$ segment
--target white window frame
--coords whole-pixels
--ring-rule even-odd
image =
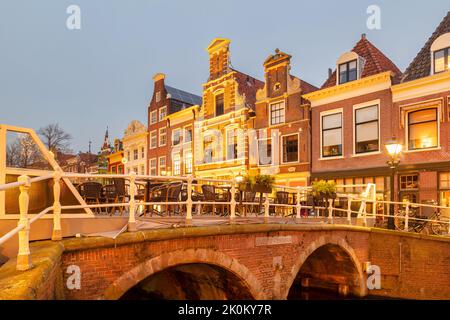
[[[286,123],[286,101],[284,100],[280,100],[278,101],[272,102],[268,104],[268,127],[281,125]],[[272,124],[272,106],[277,104],[281,104],[281,103],[283,104],[284,120],[283,122],[280,122],[276,124]]]
[[[163,120],[167,115],[167,106],[163,106],[159,108],[159,118],[158,116],[159,122],[163,121]],[[164,117],[161,116],[162,112],[163,109],[164,111]]]
[[[161,91],[157,91],[155,95],[155,100],[156,102],[160,102],[161,98]]]
[[[334,109],[321,112],[320,113],[319,117],[320,121],[319,126],[320,124],[320,159],[318,160],[325,160],[342,159],[344,158],[345,152],[344,129],[345,131],[344,117],[343,108],[336,108],[338,109]],[[328,157],[323,157],[323,138],[322,125],[323,121],[322,121],[324,116],[332,115],[337,113],[341,113],[341,133],[342,151],[342,155],[338,156]]]
[[[193,134],[194,136],[193,126],[191,125],[186,125],[188,126],[184,126],[183,129],[184,133],[183,131],[183,143],[188,143],[193,142]],[[189,141],[185,141],[185,137],[188,130],[189,129],[191,129],[191,140]]]
[[[137,148],[133,149],[133,160],[139,160],[139,150],[140,149]]]
[[[353,124],[353,152],[352,157],[357,157],[369,155],[380,154],[381,152],[381,119],[380,114],[381,104],[379,99],[375,100],[374,100],[354,105],[353,106],[352,122]],[[376,151],[367,152],[363,153],[356,153],[356,110],[368,107],[375,106],[375,104],[378,108],[378,150]],[[326,157],[327,160],[330,157]],[[343,118],[342,120],[342,125],[343,123]]]
[[[166,166],[167,168],[167,161],[166,156],[162,156],[158,158],[158,172],[160,176],[162,175],[161,171],[164,171],[161,169],[165,169],[163,170],[166,171],[167,174]],[[161,159],[164,159],[164,166],[161,166]]]
[[[158,144],[161,148],[161,146],[166,146],[167,144],[167,127],[161,127],[163,128],[159,128],[159,131]],[[161,136],[165,136],[165,139],[164,144],[161,143]],[[163,134],[160,132],[163,130],[165,129],[165,133]]]
[[[157,110],[153,110],[155,111],[151,111],[150,114],[150,124],[152,125],[157,123],[158,121]],[[153,114],[154,116],[154,122],[153,119]]]
[[[183,169],[185,174],[192,174],[194,170],[194,160],[193,153],[191,149],[186,149],[188,150],[184,150],[183,155]],[[186,169],[187,162],[187,158],[186,156],[189,152],[191,155],[191,172],[188,172]]]
[[[297,133],[293,133],[285,134],[280,136],[280,150],[281,164],[289,164],[298,163],[300,160],[300,135],[297,131]],[[292,135],[297,135],[298,146],[297,155],[297,161],[284,162],[283,151],[284,151],[283,142],[283,138],[289,136],[294,136]]]
[[[434,106],[430,106],[412,109],[405,112],[405,129],[404,127],[405,133],[405,152],[411,153],[416,152],[423,152],[435,150],[439,150],[441,149],[440,138],[440,127],[441,111],[441,107],[440,105],[436,105]],[[436,109],[437,116],[436,120],[437,124],[437,147],[426,148],[416,149],[409,149],[409,113],[418,111],[422,110],[426,110],[424,109]]]
[[[235,131],[239,128],[237,126],[234,126],[226,128],[225,133],[226,134],[225,139],[225,145],[226,151],[225,149],[226,160],[232,161],[238,159],[239,152],[238,147],[239,149],[239,136],[238,134],[234,136],[233,135],[233,140],[235,136],[237,140],[236,143],[236,151],[235,158],[229,158],[228,155],[228,132],[231,131]]]
[[[150,169],[149,174],[151,175],[152,170],[154,169],[155,171],[155,175],[159,174],[158,173],[157,166],[158,168],[158,159],[156,158],[151,158],[149,162],[149,165]],[[152,163],[153,159],[155,163],[155,165],[153,168]]]
[[[141,150],[141,159],[145,159],[145,147],[141,146],[140,148],[141,148],[140,152]]]
[[[149,142],[150,146],[150,149],[154,149],[158,147],[158,135],[157,130],[154,130],[150,132],[150,144]],[[152,146],[152,135],[155,134],[156,140],[155,146]]]
[[[172,146],[178,146],[182,144],[183,142],[183,137],[181,128],[177,128],[173,130],[172,131],[171,142]],[[178,144],[174,144],[174,140],[175,132],[179,132],[180,136],[179,142]]]
[[[176,152],[172,154],[172,167],[173,175],[176,176],[181,175],[182,173],[182,158],[180,152]],[[177,155],[179,163],[178,165],[179,171],[177,172],[175,172],[175,167],[176,169],[175,163],[175,159]]]

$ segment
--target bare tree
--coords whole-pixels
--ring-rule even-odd
[[[14,167],[25,168],[29,168],[35,166],[42,166],[43,158],[37,146],[32,138],[27,134],[19,134],[17,138],[12,143],[7,146],[7,150],[6,155],[7,166]]]
[[[59,152],[66,152],[64,153],[70,152],[69,145],[70,147],[70,141],[72,138],[72,136],[64,131],[59,125],[58,123],[53,123],[39,129],[38,132],[49,151],[52,151],[55,155]]]

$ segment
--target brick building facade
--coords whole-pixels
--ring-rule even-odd
[[[170,104],[162,73],[155,76],[155,90],[149,109],[149,158],[150,174],[158,174],[169,165],[176,174],[190,174],[207,178],[230,178],[239,174],[255,174],[260,173],[274,175],[278,184],[305,185],[316,179],[333,180],[342,185],[376,183],[378,199],[390,200],[391,168],[386,164],[390,158],[384,145],[394,137],[403,145],[398,172],[394,179],[394,195],[396,200],[407,200],[416,202],[435,201],[445,205],[450,204],[450,124],[450,12],[442,22],[404,73],[363,34],[351,51],[344,53],[337,59],[335,72],[330,70],[328,78],[320,89],[290,74],[290,55],[277,50],[264,61],[264,82],[234,69],[230,62],[230,41],[222,38],[214,39],[207,49],[209,56],[209,79],[203,86],[202,98],[180,109],[165,109],[166,116],[160,117],[161,109]],[[174,150],[173,142],[160,146],[161,129],[165,133],[167,141],[175,139],[188,143],[188,162],[183,152]],[[184,128],[192,126],[193,132],[182,134]],[[344,190],[359,193],[361,188]],[[184,135],[189,136],[187,141],[181,140]]]

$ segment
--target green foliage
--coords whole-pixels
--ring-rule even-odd
[[[275,178],[273,176],[269,175],[257,174],[255,177],[255,184],[263,187],[268,189],[272,189],[275,182]]]
[[[312,184],[312,193],[315,198],[334,198],[336,195],[336,186],[335,182],[329,182],[322,180],[318,181],[314,181]]]
[[[246,191],[253,190],[255,185],[255,178],[252,176],[247,176],[244,176],[243,181],[239,183],[239,190],[242,191]]]
[[[254,176],[246,175],[243,180],[239,185],[239,190],[244,191],[251,191],[255,190],[255,186],[256,187],[262,188],[270,190],[272,189],[275,182],[275,178],[273,176],[269,175],[264,175],[258,174]]]

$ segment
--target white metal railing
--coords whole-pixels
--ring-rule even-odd
[[[49,212],[53,212],[53,223],[52,240],[62,240],[61,219],[61,212],[64,210],[94,208],[98,209],[124,207],[128,208],[128,231],[136,231],[136,219],[135,215],[138,207],[142,206],[181,205],[185,207],[185,212],[179,211],[183,215],[187,225],[191,224],[193,217],[193,207],[197,208],[207,205],[216,205],[227,206],[230,224],[234,222],[237,215],[242,214],[243,209],[247,206],[253,206],[257,208],[256,216],[263,214],[264,222],[268,222],[271,216],[283,218],[290,217],[298,220],[303,218],[302,212],[306,212],[306,216],[314,222],[314,218],[324,219],[329,223],[351,225],[354,215],[362,221],[363,225],[368,226],[368,219],[391,218],[403,220],[404,224],[403,231],[410,231],[411,222],[418,222],[448,224],[447,232],[450,236],[450,221],[444,221],[437,219],[427,219],[411,216],[410,207],[431,207],[436,210],[450,209],[442,206],[376,200],[376,184],[336,186],[340,188],[360,188],[365,190],[360,194],[339,193],[338,196],[347,200],[347,208],[336,207],[333,200],[320,206],[304,203],[311,191],[311,186],[305,187],[273,186],[275,190],[290,190],[293,200],[295,194],[295,202],[279,203],[267,194],[263,198],[261,193],[259,201],[237,201],[236,196],[239,187],[235,180],[208,179],[191,176],[162,176],[138,175],[133,172],[129,174],[93,174],[65,173],[59,170],[53,173],[32,178],[22,174],[16,182],[0,185],[0,191],[16,188],[20,189],[19,202],[20,216],[17,227],[0,237],[0,245],[18,234],[19,246],[17,260],[17,270],[26,270],[32,267],[30,258],[29,241],[30,226]],[[60,184],[63,178],[91,179],[108,178],[121,178],[129,181],[128,201],[115,203],[68,205],[62,206],[60,202],[61,189]],[[186,201],[136,201],[137,185],[149,180],[168,181],[178,181],[186,183]],[[32,183],[53,179],[53,205],[46,208],[32,218],[28,216],[29,192]],[[201,186],[201,182],[210,184],[215,183],[228,188],[231,196],[225,201],[208,201],[204,199],[193,201],[193,189]],[[378,204],[383,205],[405,206],[405,215],[393,215],[377,212]],[[372,204],[372,212],[367,212],[367,204]],[[359,207],[358,211],[352,209],[353,204]],[[311,216],[308,211],[317,211]]]

